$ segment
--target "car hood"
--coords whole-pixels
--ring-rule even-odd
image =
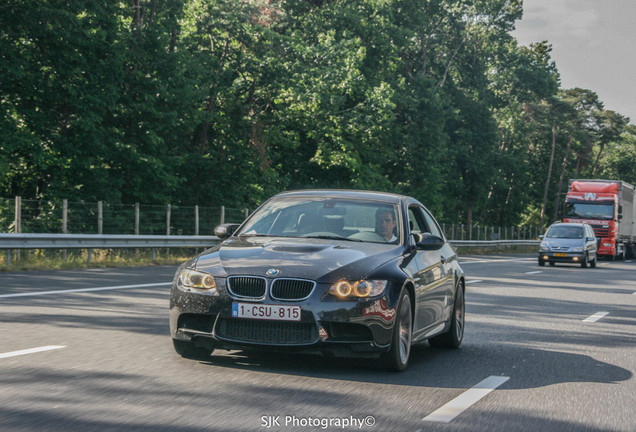
[[[195,265],[197,269],[208,272],[217,277],[225,277],[235,275],[247,275],[283,278],[289,277],[313,280],[320,282],[332,282],[342,279],[359,279],[365,277],[374,269],[390,260],[400,256],[403,250],[402,246],[358,242],[292,238],[248,237],[250,238],[232,238],[205,252],[198,257]],[[269,275],[265,272],[271,268],[279,271],[274,275]]]
[[[544,238],[542,242],[545,246],[552,247],[570,247],[581,246],[585,244],[584,239],[578,239],[556,238]]]

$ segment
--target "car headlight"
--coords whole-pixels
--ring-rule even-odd
[[[386,280],[362,280],[358,281],[340,281],[332,285],[328,290],[329,294],[342,298],[346,298],[355,297],[359,298],[372,297],[382,294],[386,288],[387,282]]]
[[[216,282],[213,276],[207,273],[191,269],[184,269],[179,276],[179,280],[182,287],[195,289],[208,292],[212,294],[218,294]]]
[[[547,251],[549,248],[548,244],[544,242],[543,241],[540,245],[540,251]]]
[[[572,248],[573,251],[578,252],[583,251],[583,247],[581,246],[576,246]]]

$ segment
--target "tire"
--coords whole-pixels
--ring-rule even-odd
[[[596,268],[597,260],[598,258],[597,257],[593,260],[589,262],[591,263],[589,263],[591,268]]]
[[[397,310],[393,331],[391,346],[388,352],[382,354],[380,358],[380,362],[384,369],[394,371],[401,371],[405,370],[408,364],[410,354],[412,337],[412,320],[413,322],[411,296],[408,290],[404,289],[399,300]]]
[[[191,342],[173,339],[173,345],[176,352],[181,356],[185,358],[191,359],[202,360],[208,360],[213,352],[213,349],[203,348],[205,347],[196,346]]]
[[[540,258],[538,260],[538,265],[542,267],[545,266],[545,261]]]
[[[555,262],[551,261],[550,260],[549,264],[552,268],[553,267],[555,266]]]
[[[429,339],[429,344],[436,347],[455,348],[459,348],[463,340],[465,319],[465,301],[463,288],[460,283],[457,288],[451,319],[451,325],[448,331],[444,333]]]
[[[581,268],[587,268],[588,266],[589,260],[588,255],[589,254],[585,253],[583,261],[582,260],[580,264]]]

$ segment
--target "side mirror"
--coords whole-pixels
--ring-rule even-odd
[[[226,224],[221,224],[214,228],[214,234],[223,240],[231,236],[240,225],[241,224],[225,223]]]
[[[546,236],[542,234],[542,235],[537,236],[539,237],[539,239],[543,240],[545,237]]]
[[[597,240],[593,237],[588,237],[587,236],[586,241],[594,241]]]
[[[429,233],[425,233],[423,234],[419,233],[415,233],[413,236],[415,244],[418,249],[427,250],[436,250],[440,249],[444,246],[445,242],[442,238]]]

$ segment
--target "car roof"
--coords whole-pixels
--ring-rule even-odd
[[[407,196],[393,193],[363,190],[339,189],[306,189],[304,190],[295,190],[282,192],[274,196],[275,197],[313,196],[319,197],[322,196],[327,197],[350,198],[361,198],[393,202],[396,203],[402,201],[410,200],[417,201],[412,198]]]
[[[555,226],[569,226],[580,227],[585,226],[590,224],[584,223],[580,223],[570,222],[564,223],[566,222],[555,222],[557,223],[553,223],[550,227]]]

